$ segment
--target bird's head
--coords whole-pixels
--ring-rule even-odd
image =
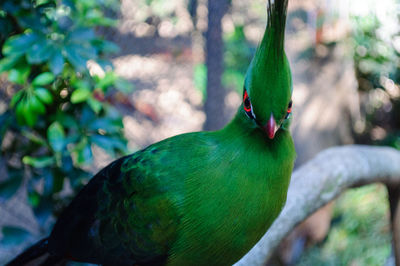
[[[292,81],[290,67],[284,51],[284,37],[286,18],[287,0],[269,0],[268,11],[268,23],[262,40],[250,65],[246,75],[243,93],[243,100],[242,109],[246,114],[248,118],[253,121],[254,125],[264,131],[269,138],[273,139],[277,130],[282,129],[286,129],[291,117],[291,107]]]

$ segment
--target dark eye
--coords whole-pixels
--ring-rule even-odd
[[[243,103],[244,109],[246,113],[249,118],[254,119],[255,117],[253,112],[251,103],[250,99],[246,90],[244,90],[243,101]]]
[[[292,108],[292,100],[291,100],[288,105],[287,114],[286,112],[285,119],[289,118],[290,114],[291,116]]]

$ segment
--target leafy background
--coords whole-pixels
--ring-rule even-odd
[[[26,190],[28,203],[32,206],[36,218],[43,230],[51,223],[52,214],[57,213],[67,204],[73,194],[88,181],[91,175],[90,166],[93,162],[92,145],[98,146],[114,158],[127,152],[126,141],[122,133],[122,117],[112,103],[119,94],[126,94],[132,91],[132,85],[115,74],[111,63],[108,59],[110,54],[118,51],[118,47],[113,43],[106,40],[97,33],[98,27],[111,27],[116,25],[116,20],[105,16],[104,10],[118,8],[118,1],[22,1],[3,1],[0,5],[0,36],[1,50],[0,71],[3,75],[2,84],[5,89],[7,107],[0,117],[1,160],[4,164],[4,174],[1,179],[0,188],[0,200],[6,201],[20,189]],[[28,235],[19,228],[5,226],[3,230],[3,244],[23,241],[22,236]],[[91,71],[88,65],[94,65],[98,68],[97,72]],[[18,241],[11,237],[20,231]]]
[[[207,66],[204,62],[204,38],[207,25],[207,1],[159,0],[118,1],[114,0],[36,0],[4,0],[0,5],[0,132],[1,147],[0,168],[0,199],[2,203],[13,202],[17,196],[32,207],[37,230],[16,224],[2,223],[1,246],[13,251],[21,243],[30,243],[47,233],[59,213],[96,170],[114,158],[136,150],[153,142],[178,133],[200,130],[205,119],[202,108],[205,99]],[[296,58],[297,69],[307,64],[320,64],[333,59],[320,51],[328,51],[342,45],[346,58],[354,64],[357,102],[352,103],[359,111],[358,115],[350,116],[348,128],[354,143],[385,145],[400,148],[399,118],[399,30],[387,30],[389,23],[378,14],[356,12],[345,20],[339,10],[324,6],[325,1],[313,1],[313,7],[291,7],[288,25],[288,42],[289,58]],[[382,265],[391,254],[390,235],[385,187],[378,185],[347,192],[337,201],[332,214],[331,229],[324,239],[316,245],[309,245],[294,262],[303,265]],[[223,20],[224,58],[225,69],[222,79],[226,92],[224,103],[228,113],[233,113],[239,103],[244,75],[265,24],[265,1],[230,1],[230,6]],[[335,39],[320,37],[329,25],[344,21],[348,22],[347,33]],[[296,50],[310,36],[315,39],[304,45],[304,49]],[[398,25],[398,9],[393,9],[394,22]],[[300,97],[295,94],[295,107],[301,105]],[[6,260],[12,254],[0,252]],[[300,91],[299,84],[295,84],[295,92]],[[336,62],[335,68],[342,68],[341,63]],[[306,82],[311,78],[305,75]]]

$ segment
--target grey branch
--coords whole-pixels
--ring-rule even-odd
[[[313,159],[293,173],[291,183],[289,188],[287,202],[279,217],[277,218],[269,230],[247,255],[242,258],[235,266],[260,265],[265,265],[266,261],[270,258],[274,250],[285,236],[297,225],[321,207],[335,198],[347,189],[353,187],[377,182],[381,182],[391,186],[400,184],[400,151],[391,148],[366,146],[346,146],[342,147],[331,148],[322,152]]]

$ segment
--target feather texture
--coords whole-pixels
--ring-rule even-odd
[[[279,121],[284,119],[287,114],[292,90],[290,69],[283,47],[283,43],[287,4],[287,0],[274,0],[268,7],[268,23],[264,36],[246,75],[245,88],[249,93],[257,122],[252,116],[248,116],[242,104],[233,120],[224,129],[213,132],[199,132],[180,135],[161,141],[133,154],[117,160],[99,172],[80,192],[58,219],[45,247],[38,252],[26,252],[24,258],[30,258],[35,254],[49,253],[51,259],[65,259],[108,265],[231,265],[242,257],[263,235],[280,212],[286,200],[286,195],[295,157],[294,145],[289,132],[285,127],[278,130],[273,139],[269,139],[260,125],[269,117],[275,117]]]

